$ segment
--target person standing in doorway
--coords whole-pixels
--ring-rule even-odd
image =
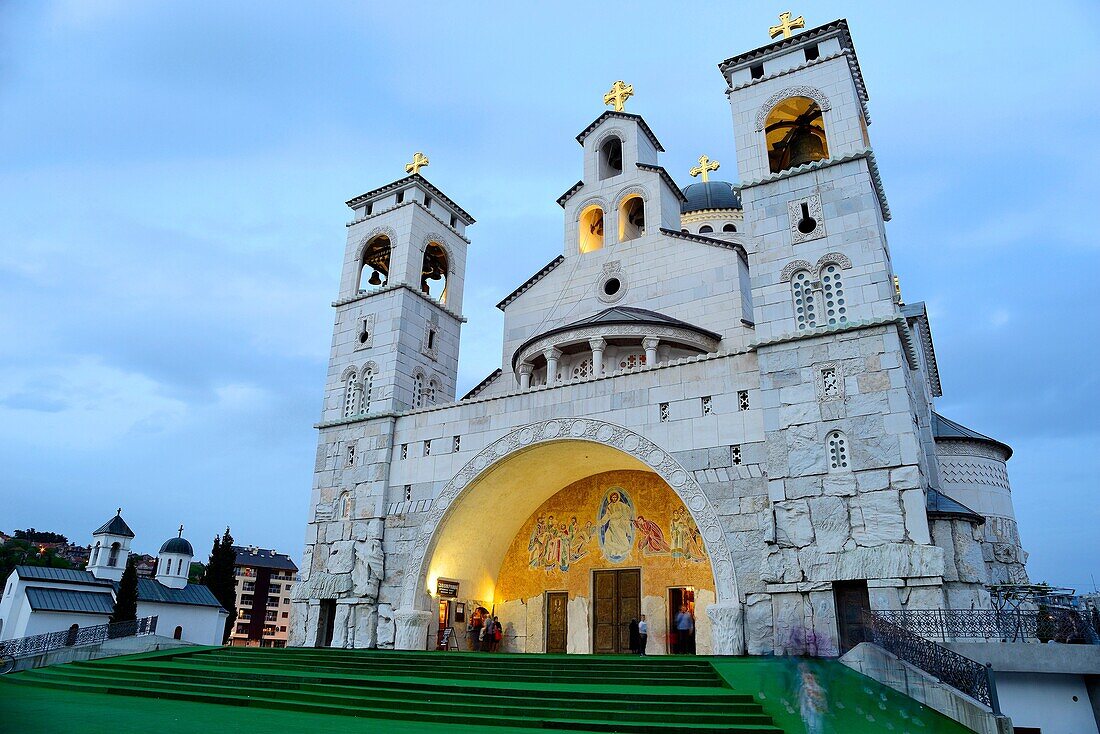
[[[675,623],[677,635],[677,647],[676,652],[679,654],[687,654],[690,650],[690,643],[694,628],[694,620],[686,605],[682,605],[675,619]]]
[[[494,630],[494,626],[492,617],[486,616],[485,620],[482,626],[480,636],[480,652],[490,652],[492,648]]]
[[[640,656],[645,656],[648,637],[648,626],[645,615],[641,615],[641,619],[638,623],[638,651]]]
[[[639,623],[637,619],[632,618],[629,624],[629,640],[630,650],[632,654],[638,654],[639,648]]]

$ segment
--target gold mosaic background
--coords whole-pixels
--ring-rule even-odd
[[[714,583],[701,535],[682,502],[658,475],[643,471],[623,470],[602,473],[577,481],[552,496],[530,516],[512,542],[503,560],[496,588],[497,602],[535,597],[548,590],[567,591],[571,597],[591,597],[591,571],[596,568],[642,568],[642,595],[666,596],[668,587],[689,586],[713,591]]]

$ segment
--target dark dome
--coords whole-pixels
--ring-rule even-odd
[[[161,546],[160,553],[173,553],[194,556],[194,551],[189,541],[180,537],[176,537],[168,540]]]
[[[728,182],[711,180],[713,181],[694,183],[689,185],[682,190],[686,200],[681,207],[682,213],[719,209],[743,209],[739,196]]]

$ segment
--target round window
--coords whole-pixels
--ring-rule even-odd
[[[606,295],[611,296],[615,295],[621,289],[621,283],[619,279],[614,277],[604,281],[603,290]]]

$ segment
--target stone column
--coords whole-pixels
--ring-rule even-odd
[[[604,353],[606,346],[606,341],[602,338],[589,339],[589,344],[592,351],[593,376],[598,377],[603,376],[603,363]]]
[[[544,354],[547,364],[547,369],[546,384],[550,385],[555,384],[558,361],[562,355],[562,351],[554,346],[545,350]]]
[[[533,371],[533,365],[527,361],[519,365],[520,387],[521,390],[529,389],[531,384],[531,378]]]
[[[645,349],[646,365],[649,366],[654,366],[657,361],[657,348],[659,344],[659,339],[656,337],[647,337],[642,340],[643,349]]]
[[[401,650],[427,650],[427,629],[432,616],[430,612],[406,608],[394,611],[395,633],[395,639],[394,648]]]
[[[706,608],[706,612],[713,625],[713,655],[745,655],[743,604],[736,601],[715,602]]]

